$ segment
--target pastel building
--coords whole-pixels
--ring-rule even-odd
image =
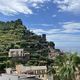
[[[24,56],[24,52],[23,49],[10,49],[8,55],[10,56],[8,57],[13,57]]]
[[[11,74],[3,74],[0,76],[0,80],[42,80],[40,79],[39,79],[34,76],[27,75],[23,75]]]
[[[33,75],[37,77],[42,80],[47,80],[47,70],[46,66],[29,66],[17,65],[16,68],[17,74],[24,74]]]

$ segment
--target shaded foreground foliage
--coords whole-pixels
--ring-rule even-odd
[[[76,74],[78,71],[80,74],[80,56],[79,56],[76,54],[63,54],[65,55],[60,55],[56,57],[55,56],[54,63],[50,65],[48,70],[49,74],[53,74],[53,79],[56,80],[76,80],[77,77]],[[80,76],[80,75],[79,74],[79,76]]]

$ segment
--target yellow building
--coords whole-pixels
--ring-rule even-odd
[[[20,65],[16,65],[16,70],[17,74],[27,74],[34,75],[38,78],[42,79],[43,80],[47,80],[48,79],[47,76],[47,70],[46,66],[26,66]]]

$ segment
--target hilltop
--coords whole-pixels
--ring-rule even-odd
[[[44,56],[46,55],[46,57],[49,50],[48,46],[52,46],[54,49],[55,44],[52,42],[48,42],[46,39],[46,35],[47,34],[37,35],[29,30],[28,30],[26,26],[24,26],[22,20],[20,19],[18,19],[14,21],[10,21],[4,22],[0,21],[0,53],[6,53],[4,54],[8,53],[9,49],[22,48],[23,48],[26,53],[27,51],[31,53],[31,54],[35,54],[38,53]]]

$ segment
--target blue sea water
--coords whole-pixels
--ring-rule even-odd
[[[61,51],[68,52],[78,52],[80,55],[80,46],[57,46],[55,47],[61,50]]]
[[[76,42],[78,41],[62,41],[64,42],[60,41],[62,42],[58,41],[57,42],[55,41],[56,48],[58,48],[62,50],[62,51],[71,52],[76,52],[80,53],[80,41]]]

